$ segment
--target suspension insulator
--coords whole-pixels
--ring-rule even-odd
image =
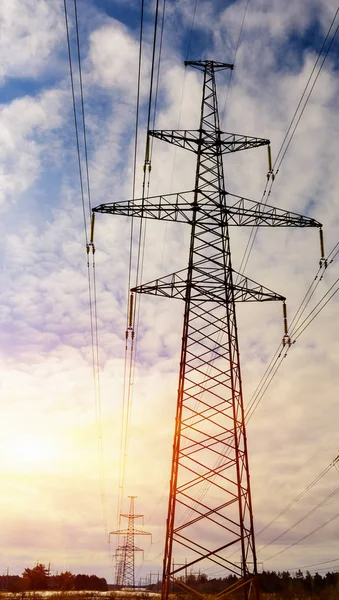
[[[90,244],[93,244],[94,232],[95,217],[95,213],[93,212],[92,212],[91,217],[91,221],[90,238]]]
[[[326,270],[327,266],[327,261],[325,257],[324,248],[324,240],[323,231],[320,227],[319,231],[320,237],[320,250],[321,256],[319,264],[321,268],[323,265]]]
[[[271,151],[271,147],[269,143],[267,147],[268,153],[268,168],[269,172],[272,172],[272,164]]]
[[[283,302],[283,312],[284,330],[284,335],[287,336],[288,334],[287,317],[287,309],[286,304],[287,303]]]
[[[283,311],[284,331],[284,335],[282,341],[283,348],[286,345],[291,346],[291,341],[290,337],[288,333],[287,314],[287,309],[286,304],[287,303],[283,302]]]
[[[272,178],[272,182],[274,181],[275,177],[275,175],[272,166],[271,147],[269,143],[267,147],[268,153],[268,165],[267,180],[269,181],[270,178]]]
[[[149,135],[147,135],[146,144],[145,159],[145,163],[148,164],[150,160],[150,139]]]
[[[128,327],[131,328],[132,328],[133,324],[133,320],[134,304],[134,296],[132,292],[130,295],[129,310],[129,314]]]

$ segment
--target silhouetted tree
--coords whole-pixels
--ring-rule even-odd
[[[325,587],[325,582],[322,577],[319,573],[315,573],[315,574],[313,577],[313,589],[315,594],[319,594]]]
[[[44,565],[39,563],[32,569],[26,568],[23,573],[23,577],[24,585],[25,589],[35,591],[48,589],[48,585],[49,573],[48,568]]]
[[[69,571],[65,571],[54,577],[55,583],[55,585],[58,590],[65,591],[70,591],[74,589],[75,589],[75,576]]]

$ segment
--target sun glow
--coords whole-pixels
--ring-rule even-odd
[[[5,463],[8,468],[12,471],[36,471],[45,470],[54,463],[58,455],[58,449],[56,444],[53,440],[49,439],[45,436],[23,433],[24,434],[14,436],[9,439],[6,444]]]

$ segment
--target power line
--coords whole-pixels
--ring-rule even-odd
[[[264,527],[256,533],[256,539],[263,533],[281,517],[293,506],[311,489],[328,473],[331,468],[337,464],[339,457],[336,457],[313,481],[304,488],[301,492]],[[260,552],[270,546],[284,535],[293,529],[322,506],[330,499],[339,492],[339,487],[338,487],[333,491],[324,499],[284,531],[257,551]]]
[[[246,3],[244,11],[240,29],[237,42],[235,51],[232,63],[235,66],[236,59],[241,40],[245,20],[248,8],[249,2],[249,0],[246,0]],[[227,90],[223,109],[221,119],[221,123],[223,123],[225,114],[226,107],[230,91],[230,89],[232,81],[233,73],[233,68],[230,73],[230,75]]]
[[[280,555],[291,548],[308,538],[319,531],[327,525],[332,522],[339,517],[339,512],[333,516],[325,522],[323,523],[319,526],[293,543],[274,554],[264,559],[265,562],[274,558]]]
[[[275,173],[269,180],[269,173],[262,196],[261,203],[266,195],[266,205],[271,192],[276,177],[279,171],[295,133],[309,100],[321,71],[329,52],[338,30],[339,24],[334,32],[314,80],[297,119],[294,125],[294,122],[298,114],[299,109],[301,106],[311,80],[326,44],[339,11],[339,6],[336,11],[319,52],[300,99],[277,155],[273,165],[272,174],[276,165]],[[250,234],[241,263],[239,271],[241,274],[245,271],[258,231],[258,227],[253,227]],[[288,137],[293,126],[293,130],[289,138]],[[277,166],[280,155],[282,156]],[[286,147],[284,147],[286,142]]]
[[[289,571],[300,570],[313,567],[316,566],[321,566],[327,564],[328,564],[339,561],[339,557],[335,559],[329,560],[316,563],[314,563],[298,567],[289,568]]]
[[[292,530],[298,525],[308,518],[312,514],[313,514],[339,492],[339,487],[338,487],[328,495],[320,502],[301,517],[294,523],[281,533],[272,540],[259,549],[258,552],[262,552],[266,548],[270,546],[280,539]]]
[[[103,459],[103,439],[102,422],[101,399],[100,366],[98,328],[97,297],[96,275],[95,264],[95,249],[93,241],[94,229],[94,214],[91,229],[91,238],[90,243],[92,251],[92,275],[93,281],[91,285],[91,273],[88,259],[87,263],[88,269],[89,295],[91,319],[91,329],[93,352],[93,371],[95,395],[98,454],[102,508],[105,531],[107,532],[107,515],[105,485],[105,477]],[[88,203],[89,214],[91,214],[91,196],[87,142],[86,122],[81,61],[81,52],[77,4],[77,0],[74,1],[75,22],[79,77],[79,83],[81,104],[82,128],[84,148],[86,172]]]
[[[132,262],[134,229],[132,220],[130,234],[129,269],[128,282],[128,301],[124,372],[123,397],[123,406],[120,456],[119,479],[118,522],[120,524],[120,510],[123,496],[128,442],[133,394],[133,386],[139,322],[140,298],[135,301],[134,296],[129,293],[132,279]],[[147,130],[142,190],[142,197],[145,198],[146,192],[146,187],[149,187],[152,149],[149,144],[148,132],[150,127],[152,110],[153,105],[153,123],[155,122],[160,71],[161,53],[162,47],[166,0],[164,0],[163,5],[159,51],[156,81],[155,101],[153,103],[153,89],[155,74],[158,23],[159,13],[159,0],[156,3],[154,28],[152,58],[147,116]],[[134,160],[133,169],[133,200],[135,199],[136,171],[140,102],[141,68],[142,56],[144,9],[144,2],[142,0],[140,20],[139,49],[137,89],[137,110],[135,128]],[[142,275],[144,256],[146,228],[141,218],[138,234],[135,284],[137,285]],[[128,353],[128,338],[131,334],[131,340]]]
[[[261,535],[265,531],[273,524],[282,516],[293,506],[310,490],[325,476],[334,465],[335,461],[332,461],[326,468],[317,475],[315,479],[306,486],[287,506],[283,509],[265,526],[258,532],[257,531],[257,536]]]
[[[323,275],[319,276],[322,270],[322,266],[320,266],[314,278],[306,292],[289,326],[289,333],[293,336],[295,330],[301,317],[304,313],[314,294],[319,284],[322,280]]]
[[[156,88],[154,101],[153,116],[152,124],[153,130],[155,127],[155,122],[157,110],[158,93],[159,89],[160,73],[160,67],[162,55],[163,38],[164,28],[165,16],[166,4],[166,0],[163,0],[163,5],[161,21],[160,32],[160,38],[158,56],[157,65]],[[152,156],[153,142],[153,137],[151,141],[150,155]]]
[[[291,135],[283,151],[283,148],[298,112],[314,72],[322,54],[339,11],[339,6],[335,12],[335,13],[320,50],[317,58],[298,104],[280,149],[274,163],[273,168],[274,168],[278,161],[280,154],[283,153],[278,164],[276,172],[278,171],[283,160],[286,154],[300,121],[321,71],[329,52],[338,30],[339,26],[337,26],[324,55],[324,56],[304,104],[297,119]]]
[[[81,109],[82,116],[83,130],[84,149],[86,170],[87,188],[88,200],[89,214],[91,214],[91,194],[90,187],[89,170],[88,161],[87,140],[86,127],[85,110],[84,103],[83,84],[82,77],[81,56],[80,45],[79,28],[78,21],[77,0],[74,0],[75,21],[76,27],[77,54],[78,56],[79,83],[80,87]]]
[[[189,55],[191,43],[192,35],[194,24],[196,14],[197,4],[197,0],[195,0],[194,9],[193,9],[191,26],[190,31],[187,48],[186,53],[186,62],[189,58]],[[186,69],[185,72],[186,74]]]
[[[337,278],[328,291],[327,291],[308,315],[296,329],[295,328],[294,335],[298,333],[294,341],[296,341],[300,336],[313,321],[325,307],[338,291],[339,287],[329,296],[325,303],[320,306],[330,292],[339,282],[339,278]],[[315,310],[319,307],[320,307],[318,311]]]
[[[263,397],[276,374],[281,365],[289,350],[289,346],[282,354],[282,347],[280,344],[269,366],[266,370],[262,380],[258,394],[251,400],[249,404],[246,408],[245,414],[246,418],[246,423],[250,420]]]
[[[70,42],[69,28],[67,7],[66,0],[64,0],[64,11],[66,30],[67,40],[68,56],[70,76],[71,82],[71,87],[73,108],[74,124],[75,128],[76,144],[78,163],[79,179],[81,195],[82,205],[83,218],[84,224],[85,239],[86,247],[88,242],[87,229],[87,221],[86,216],[85,205],[82,170],[79,138],[77,113],[75,95],[72,58]]]
[[[156,2],[153,42],[151,67],[149,93],[147,116],[145,157],[142,190],[142,197],[145,198],[146,192],[146,184],[147,170],[149,174],[151,169],[149,132],[151,120],[151,115],[153,95],[154,75],[156,50],[158,22],[159,14],[159,0],[156,0]],[[139,236],[137,257],[136,278],[136,286],[138,285],[140,278],[142,246],[143,219],[140,219]]]
[[[160,40],[158,54],[158,59],[156,62],[157,42],[157,35],[159,15],[159,0],[156,0],[156,5],[154,27],[151,70],[150,78],[149,95],[147,117],[146,136],[145,157],[143,169],[142,194],[142,201],[149,195],[153,146],[149,140],[149,133],[152,115],[152,104],[153,106],[153,128],[155,123],[157,108],[157,100],[163,39],[163,35],[165,16],[166,0],[163,0],[163,6],[161,23],[160,28]],[[135,332],[135,339],[131,349],[129,381],[129,403],[132,403],[134,387],[134,380],[137,350],[140,312],[141,300],[141,296],[139,293],[134,304],[132,319]],[[142,216],[140,223],[138,237],[137,264],[136,264],[135,287],[139,284],[142,278],[146,243],[146,223]],[[153,90],[155,74],[155,65],[157,61],[156,89],[154,101],[153,98]]]
[[[103,460],[102,439],[102,426],[100,392],[99,353],[97,304],[94,251],[93,239],[94,217],[91,226],[91,235],[89,241],[87,230],[87,222],[85,204],[84,184],[83,183],[84,177],[82,166],[80,146],[79,123],[75,94],[74,75],[69,28],[69,21],[66,0],[64,0],[64,13],[67,39],[68,57],[70,74],[73,109],[79,175],[83,217],[87,257],[87,269],[89,304],[91,338],[92,360],[92,368],[94,388],[96,428],[98,447],[98,452],[99,474],[101,493],[102,510],[104,527],[107,534],[107,516],[105,492],[105,484]],[[81,107],[82,133],[83,137],[85,158],[85,169],[87,185],[88,204],[89,214],[91,213],[91,197],[88,160],[86,126],[81,62],[80,43],[77,6],[76,0],[73,0],[76,26],[76,40],[78,64]],[[93,283],[91,280],[90,263],[89,259],[90,247],[92,250],[92,261]]]
[[[120,455],[118,485],[117,526],[119,529],[121,522],[121,513],[124,489],[127,443],[129,433],[128,428],[129,423],[130,397],[130,378],[127,378],[128,361],[132,360],[131,356],[128,356],[128,336],[134,334],[131,330],[133,325],[130,305],[132,298],[130,295],[132,271],[133,245],[134,229],[134,219],[132,216],[130,230],[129,254],[128,271],[127,298],[125,346],[123,383],[122,414],[120,440]],[[141,5],[140,19],[139,40],[138,71],[137,79],[136,102],[135,134],[134,141],[133,169],[132,190],[132,199],[135,200],[137,155],[139,126],[140,100],[141,74],[142,58],[143,27],[144,21],[144,0],[142,0]],[[132,353],[132,347],[129,352]]]
[[[289,346],[284,351],[283,356],[281,346],[279,345],[271,361],[257,387],[246,410],[246,420],[250,419],[277,372],[288,352]],[[309,83],[323,51],[339,10],[338,8],[334,16],[309,78],[296,110],[294,114],[278,154],[278,158],[281,153],[289,132],[291,128],[307,89]],[[301,113],[294,128],[286,149],[283,154],[279,164],[279,169],[286,153],[314,87],[328,54],[339,26],[338,26],[333,35],[310,91],[307,97]],[[258,231],[258,227],[253,227],[250,234],[239,269],[239,276],[245,271]],[[266,195],[266,201],[262,204],[266,205],[272,189],[274,179],[272,176],[269,187],[269,179],[267,179],[261,200],[262,203]],[[305,303],[300,316],[303,314],[314,292],[320,281],[318,281],[312,293],[307,292],[304,299],[295,316],[293,322],[297,317],[302,305]],[[247,1],[243,21],[245,19],[248,3]],[[317,280],[321,266],[314,280]],[[274,165],[278,162],[276,158]],[[243,23],[242,24],[241,30],[242,32]]]
[[[339,244],[339,241],[329,254],[322,266],[318,270],[291,322],[292,326],[289,332],[291,340],[302,327],[305,323],[305,327],[300,331],[298,336],[293,339],[293,343],[297,341],[301,334],[310,324],[337,292],[337,288],[310,321],[310,317],[332,289],[339,281],[339,277],[331,287],[324,295],[318,303],[307,316],[299,326],[300,320],[322,279],[319,275],[325,263],[328,266],[333,263],[335,257],[339,251],[337,251],[330,261],[329,258],[332,254],[334,250]],[[247,419],[249,420],[262,399],[280,366],[290,349],[290,345],[284,348],[280,343],[257,386],[249,402],[246,412]],[[266,387],[263,386],[267,383]]]

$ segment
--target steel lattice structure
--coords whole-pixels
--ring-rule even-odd
[[[218,598],[236,593],[246,600],[260,598],[255,576],[257,571],[249,472],[235,306],[236,302],[280,300],[285,298],[235,272],[232,268],[229,226],[304,227],[322,227],[314,219],[229,194],[225,189],[222,155],[269,144],[269,140],[227,133],[220,131],[215,75],[217,71],[234,68],[227,64],[204,60],[184,63],[202,71],[204,79],[199,129],[194,131],[148,131],[149,135],[194,152],[197,156],[195,183],[192,191],[130,201],[104,204],[93,210],[98,212],[185,223],[191,226],[188,268],[136,288],[136,292],[182,299],[185,304],[178,392],[163,569],[162,599],[167,600],[171,581],[180,588],[188,590],[182,574],[188,569],[197,567],[202,570],[217,566],[226,576],[233,575],[233,584],[219,594]]]
[[[134,513],[134,500],[137,496],[129,496],[130,500],[129,514],[121,514],[120,516],[128,519],[127,529],[118,530],[110,532],[111,535],[123,536],[123,545],[118,544],[115,554],[116,562],[116,585],[122,587],[135,588],[135,553],[144,551],[140,548],[136,547],[134,541],[136,535],[151,535],[151,534],[142,530],[135,529],[135,519],[144,517],[143,515]]]

